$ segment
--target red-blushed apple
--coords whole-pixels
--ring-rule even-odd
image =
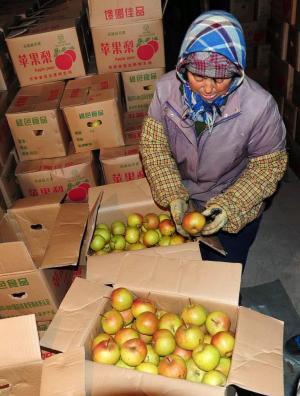
[[[138,338],[139,338],[139,335],[137,331],[131,328],[120,328],[116,333],[114,337],[114,340],[118,345],[120,347],[127,341],[131,339]]]
[[[214,311],[210,313],[209,313],[206,319],[205,325],[209,334],[213,335],[221,331],[229,331],[231,323],[230,319],[228,315],[222,311]]]
[[[137,213],[132,213],[127,216],[127,224],[128,226],[137,227],[141,227],[141,226],[143,222],[143,216],[141,214]]]
[[[182,227],[187,233],[191,235],[195,235],[199,233],[203,228],[206,222],[206,218],[205,217],[202,213],[195,211],[191,212],[187,212],[183,217],[182,222]]]
[[[151,344],[152,342],[152,335],[148,335],[140,333],[139,332],[139,336],[141,340],[145,342],[145,344]]]
[[[129,244],[129,246],[127,248],[128,251],[132,251],[145,249],[146,247],[143,243],[137,242],[138,243]]]
[[[221,356],[227,357],[231,357],[234,347],[235,343],[235,339],[234,334],[228,331],[221,331],[212,336],[211,343],[213,345],[219,350]]]
[[[110,246],[111,250],[116,251],[114,250],[120,251],[124,250],[126,246],[126,241],[124,237],[125,236],[119,235],[114,235],[113,237],[112,235],[110,242]]]
[[[148,229],[143,235],[143,244],[147,247],[155,246],[159,241],[159,234],[153,229]]]
[[[215,369],[219,363],[220,359],[220,354],[217,348],[210,344],[202,344],[195,348],[192,353],[192,357],[197,366],[201,369],[205,371],[209,371]]]
[[[177,355],[172,354],[168,356],[165,356],[159,363],[158,368],[158,372],[159,374],[167,377],[174,378],[185,379],[186,377],[187,371],[186,364],[184,360],[184,359]]]
[[[169,236],[161,236],[163,237],[159,240],[158,244],[163,247],[164,246],[169,246],[171,241],[171,237]]]
[[[123,362],[122,359],[119,359],[117,363],[114,365],[121,368],[125,368],[134,370],[135,368],[134,366],[130,366]]]
[[[183,236],[176,233],[172,235],[171,238],[170,242],[170,246],[180,245],[186,242],[186,240]]]
[[[158,329],[158,325],[159,321],[155,313],[151,312],[147,311],[149,312],[144,312],[139,315],[136,319],[136,320],[135,324],[138,331],[143,334],[148,335],[153,335],[154,332]]]
[[[92,359],[94,362],[113,365],[119,360],[120,356],[120,350],[118,345],[111,339],[107,340],[105,340],[96,345],[92,352]]]
[[[111,226],[111,231],[113,235],[125,235],[126,228],[125,224],[121,221],[114,221]]]
[[[200,304],[194,304],[190,303],[183,309],[180,316],[184,323],[189,324],[200,326],[204,324],[206,320],[207,314],[207,310]]]
[[[103,237],[99,235],[94,235],[90,244],[90,248],[94,251],[100,251],[104,247],[106,242],[105,241]]]
[[[154,213],[148,213],[144,216],[143,220],[143,224],[142,222],[143,227],[147,230],[153,229],[153,230],[158,228],[160,222],[159,219],[158,215]]]
[[[134,300],[131,307],[132,312],[135,318],[137,318],[141,313],[149,311],[155,313],[156,311],[156,307],[153,302],[152,302],[148,299],[139,297]]]
[[[201,383],[202,381],[202,379],[205,373],[205,371],[200,369],[195,363],[191,357],[186,363],[187,369],[187,371],[186,380],[194,382]]]
[[[211,370],[204,374],[203,378],[202,379],[202,383],[204,384],[218,386],[225,386],[226,384],[226,378],[223,373],[220,372],[215,370]]]
[[[99,223],[96,225],[96,229],[105,229],[109,231],[110,230],[107,224],[103,223]]]
[[[159,223],[159,227],[160,233],[164,236],[170,236],[174,234],[176,230],[176,229],[175,225],[173,221],[169,219],[165,219]]]
[[[173,335],[169,330],[165,329],[160,329],[162,330],[158,330],[153,334],[152,339],[152,345],[155,352],[160,356],[165,356],[169,355],[173,353],[176,347],[176,344],[175,339]]]
[[[134,317],[130,308],[128,309],[123,311],[119,311],[122,317],[124,322],[124,326],[126,326],[133,322],[134,318]]]
[[[153,345],[148,344],[146,345],[147,349],[147,354],[144,361],[145,362],[151,363],[157,366],[159,364],[160,358],[159,360],[159,355],[155,352],[152,346]]]
[[[193,350],[201,344],[203,343],[204,335],[199,326],[192,325],[188,324],[184,324],[178,328],[175,334],[175,338],[177,345],[184,349],[191,350]]]
[[[192,356],[192,352],[191,350],[187,350],[182,348],[178,346],[177,345],[173,353],[174,354],[181,356],[185,361],[188,361]]]
[[[124,362],[130,366],[136,366],[143,362],[147,354],[147,348],[145,343],[140,339],[132,339],[127,341],[122,345],[121,350],[121,357]]]
[[[113,308],[119,311],[124,311],[130,309],[132,305],[134,298],[133,293],[128,289],[123,287],[119,287],[119,288],[114,289],[112,293],[111,294],[111,304]]]
[[[161,222],[166,219],[170,219],[170,215],[166,213],[163,213],[159,214],[159,221]]]
[[[103,341],[110,339],[112,339],[112,338],[109,334],[105,333],[101,333],[99,334],[93,339],[91,349],[93,350],[96,345]]]
[[[158,374],[158,367],[152,363],[148,362],[142,362],[142,363],[137,366],[136,365],[136,370],[138,371],[147,373],[152,374]]]
[[[126,242],[131,243],[131,244],[136,243],[139,241],[140,233],[139,229],[137,227],[127,226],[126,229],[125,234],[125,238]]]
[[[171,331],[174,336],[177,330],[183,323],[179,316],[176,314],[169,312],[167,313],[165,313],[159,320],[158,328],[161,329],[166,329]]]
[[[122,328],[124,323],[121,315],[117,310],[113,309],[104,313],[101,317],[101,325],[104,332],[108,334],[115,334],[118,330]]]
[[[228,377],[229,371],[230,371],[231,363],[231,358],[227,357],[221,357],[219,363],[215,369],[216,370],[221,372],[226,376],[224,377]]]
[[[106,244],[110,241],[111,235],[110,231],[103,228],[96,228],[93,235],[98,235],[102,236],[105,241]]]

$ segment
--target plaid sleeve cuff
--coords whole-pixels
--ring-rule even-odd
[[[188,192],[182,183],[181,177],[175,161],[173,157],[165,134],[163,129],[163,125],[152,117],[146,117],[143,126],[140,141],[140,152],[146,176],[151,188],[152,194],[155,201],[162,207],[168,207],[171,201],[175,199],[180,198],[187,200],[189,196]]]
[[[278,151],[273,153],[251,159],[246,169],[240,178],[230,187],[223,193],[209,200],[206,205],[216,204],[223,208],[226,212],[229,220],[222,230],[232,233],[237,233],[246,225],[257,217],[261,210],[264,200],[275,192],[279,181],[281,180],[286,170],[287,164],[287,155],[285,151]]]

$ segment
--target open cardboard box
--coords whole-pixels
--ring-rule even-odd
[[[51,320],[72,281],[73,268],[77,263],[89,213],[88,203],[69,203],[63,201],[64,194],[51,194],[43,197],[29,197],[18,200],[8,211],[2,220],[0,226],[0,237],[3,243],[0,243],[0,294],[1,298],[0,315],[4,317],[35,313],[38,321],[44,321]]]
[[[71,286],[51,324],[41,340],[42,347],[62,352],[72,351],[81,346],[85,347],[87,364],[86,381],[92,395],[153,395],[169,394],[180,396],[214,396],[234,394],[232,384],[268,396],[283,396],[283,363],[282,356],[283,322],[244,307],[238,306],[241,272],[241,265],[237,263],[228,263],[201,261],[198,256],[194,244],[184,244],[185,250],[181,251],[178,247],[168,247],[164,249],[150,249],[123,254],[106,256],[108,260],[104,266],[102,258],[95,256],[88,258],[87,279],[77,278]],[[91,362],[90,349],[92,340],[100,330],[99,315],[110,308],[109,298],[112,288],[108,284],[118,287],[126,287],[133,291],[136,295],[149,298],[155,302],[158,308],[177,313],[190,301],[203,304],[210,311],[218,309],[226,311],[231,319],[231,329],[236,335],[236,342],[232,358],[232,364],[226,387],[220,387],[194,383],[184,380],[174,379],[142,373],[131,370]]]

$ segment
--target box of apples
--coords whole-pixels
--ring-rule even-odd
[[[170,246],[164,249],[145,249],[119,255],[111,254],[105,256],[108,260],[103,265],[102,258],[96,255],[88,257],[87,279],[76,278],[41,341],[42,347],[59,352],[73,351],[78,347],[86,347],[86,383],[91,394],[112,395],[146,395],[157,396],[163,394],[192,396],[229,395],[235,385],[268,396],[283,396],[283,375],[282,352],[283,323],[276,319],[238,305],[241,273],[241,264],[202,261],[192,243],[182,244],[184,251],[177,246]]]

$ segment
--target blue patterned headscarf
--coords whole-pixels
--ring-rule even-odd
[[[200,15],[190,26],[186,34],[181,47],[178,62],[176,68],[177,74],[183,85],[184,102],[187,106],[184,116],[194,121],[201,121],[206,123],[210,131],[212,130],[216,115],[220,111],[220,107],[225,104],[227,97],[242,84],[244,77],[244,70],[246,66],[246,47],[242,27],[236,18],[230,13],[223,11],[216,10],[206,12]],[[200,95],[192,91],[186,78],[186,60],[189,55],[198,52],[215,52],[225,57],[234,64],[239,72],[233,79],[228,91],[225,95],[217,97],[213,102],[209,103],[203,100]]]

